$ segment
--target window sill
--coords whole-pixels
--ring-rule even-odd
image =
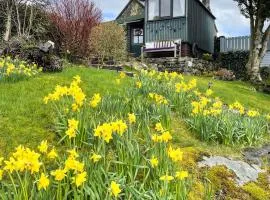
[[[184,18],[187,16],[183,15],[185,16],[173,17],[165,17],[151,20],[147,20],[147,22],[151,22],[160,21],[168,20],[177,19]]]

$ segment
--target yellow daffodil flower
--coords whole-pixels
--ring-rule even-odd
[[[110,188],[111,192],[111,196],[112,195],[117,198],[121,192],[120,185],[118,184],[114,181],[112,181],[111,184]]]
[[[38,181],[38,190],[44,189],[45,191],[48,187],[50,182],[48,178],[48,176],[47,176],[43,173],[42,172],[40,179]]]

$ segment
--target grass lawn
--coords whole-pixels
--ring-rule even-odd
[[[106,71],[100,71],[93,69],[80,68],[76,67],[77,68],[71,68],[65,69],[63,73],[47,74],[43,74],[35,78],[15,83],[0,83],[0,144],[1,154],[5,154],[20,144],[25,144],[29,146],[37,145],[41,140],[47,138],[51,143],[54,139],[53,126],[53,118],[52,105],[43,105],[43,99],[48,93],[52,92],[57,84],[62,85],[69,85],[73,76],[80,75],[83,81],[82,86],[88,97],[97,92],[103,94],[107,92],[113,92],[120,91],[122,86],[114,85],[117,74],[116,72]]]
[[[240,81],[236,81],[228,82],[216,80],[212,78],[208,77],[200,77],[186,76],[187,80],[188,79],[196,78],[198,81],[198,86],[200,89],[204,89],[204,90],[208,88],[208,84],[210,81],[213,85],[212,86],[213,91],[215,92],[214,95],[220,97],[225,103],[230,104],[236,102],[234,101],[238,101],[246,107],[250,108],[257,109],[261,112],[263,112],[270,113],[270,95],[265,94],[260,92],[257,92],[255,88],[250,84],[245,82]]]
[[[82,87],[88,97],[97,92],[102,94],[109,93],[118,92],[124,89],[125,85],[120,86],[115,84],[115,80],[117,76],[116,72],[86,68],[73,67],[66,69],[61,73],[49,74],[43,74],[27,81],[22,81],[15,83],[0,83],[0,144],[1,154],[6,154],[19,144],[23,144],[31,147],[37,145],[41,140],[46,139],[51,142],[54,142],[53,123],[54,116],[50,105],[43,105],[43,98],[54,89],[57,84],[62,85],[69,84],[73,76],[80,75],[83,81]],[[241,82],[225,82],[213,80],[210,78],[198,77],[198,84],[201,89],[206,88],[209,81],[213,81],[213,88],[215,95],[221,97],[227,104],[238,100],[246,106],[254,108],[267,113],[270,112],[270,96],[261,93],[255,92],[249,84]],[[208,144],[202,143],[193,137],[183,123],[175,119],[174,133],[179,135],[178,140],[174,142],[188,146],[200,146],[204,149],[210,148]],[[214,145],[210,151],[231,153],[235,150],[227,147],[221,148]],[[185,77],[188,79],[194,78],[192,77]]]

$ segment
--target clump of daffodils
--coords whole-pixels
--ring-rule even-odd
[[[74,119],[69,119],[68,122],[68,130],[66,131],[66,135],[70,138],[68,139],[75,138],[76,136],[76,134],[78,129],[79,121],[78,121]]]
[[[86,97],[86,95],[85,95],[80,87],[81,80],[79,76],[75,76],[69,87],[65,86],[56,86],[55,91],[44,98],[44,103],[46,104],[50,101],[59,101],[62,97],[66,96],[70,96],[72,97],[74,101],[72,105],[73,110],[75,111],[82,107]]]
[[[101,138],[108,143],[113,139],[113,133],[115,133],[121,136],[126,132],[128,127],[126,123],[122,120],[117,120],[117,121],[109,123],[105,123],[101,125],[100,125],[95,129],[94,134],[95,137]]]
[[[85,101],[86,97],[80,86],[81,80],[82,79],[78,76],[75,76],[69,87],[65,86],[56,86],[55,91],[44,98],[44,103],[46,104],[50,101],[58,102],[61,98],[66,97],[72,97],[73,101],[72,106],[72,110],[76,112],[77,111],[82,107]]]
[[[229,109],[233,111],[237,111],[238,112],[242,115],[245,113],[245,109],[243,105],[242,107],[242,103],[241,105],[237,100],[236,102],[230,105],[229,104]]]
[[[187,83],[186,83],[183,81],[179,82],[181,83],[176,83],[175,85],[175,89],[176,93],[185,92],[187,92],[195,89],[197,85],[197,81],[196,79],[192,79],[192,80]]]
[[[155,130],[159,133],[157,134],[153,134],[152,137],[152,141],[156,143],[167,143],[172,140],[172,136],[169,131],[164,130],[164,129],[161,123],[157,123],[155,126]]]
[[[101,101],[101,99],[102,99],[100,94],[98,93],[96,94],[94,94],[94,95],[90,101],[90,103],[89,103],[92,108],[96,108]]]
[[[260,116],[260,113],[258,111],[254,110],[250,110],[246,113],[248,114],[246,115],[252,118]]]
[[[161,105],[159,104],[167,105],[168,104],[168,100],[163,96],[155,93],[149,93],[149,95],[150,99],[154,100],[156,104]]]
[[[38,173],[42,164],[42,163],[40,160],[40,154],[28,148],[26,148],[22,146],[18,146],[16,149],[16,150],[9,159],[9,160],[4,161],[4,171],[6,171],[10,173],[13,173],[14,171],[21,172],[29,171],[31,174]]]
[[[16,80],[32,77],[38,74],[42,71],[42,68],[40,68],[35,64],[28,64],[27,62],[16,59],[12,59],[9,57],[3,57],[5,58],[0,58],[0,81],[1,79]]]

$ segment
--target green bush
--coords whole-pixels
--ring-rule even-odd
[[[126,39],[126,34],[123,28],[119,25],[113,22],[109,22],[107,23],[103,23],[95,27],[92,32],[90,37],[90,41],[91,55],[94,54],[94,56],[98,58],[102,65],[104,62],[106,60],[120,61],[126,58],[126,46],[127,48]]]
[[[246,67],[245,67],[248,61],[249,53],[250,52],[244,51],[236,51],[238,52],[234,52],[220,53],[217,61],[219,62],[222,68],[225,68],[231,70],[235,73],[237,79],[247,79],[247,72]]]
[[[202,55],[202,59],[208,61],[213,61],[213,58],[211,54],[206,53]]]

